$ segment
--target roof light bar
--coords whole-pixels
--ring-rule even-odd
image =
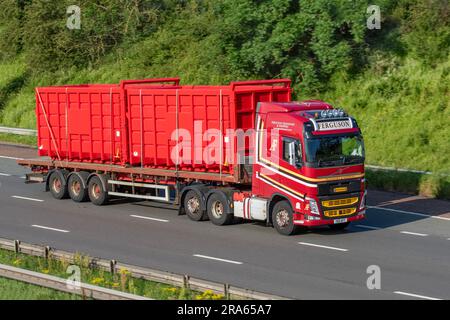
[[[322,110],[319,117],[320,118],[324,119],[329,118],[342,118],[347,116],[346,112],[342,109],[329,109],[325,110]]]

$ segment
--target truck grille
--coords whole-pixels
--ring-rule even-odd
[[[324,211],[324,215],[327,217],[331,218],[338,217],[346,216],[354,214],[356,212],[356,208],[347,208],[343,209],[339,209],[331,210]]]
[[[350,198],[338,199],[330,200],[326,200],[322,201],[322,206],[326,208],[330,208],[346,206],[350,206],[356,204],[358,201],[358,197],[352,197]]]

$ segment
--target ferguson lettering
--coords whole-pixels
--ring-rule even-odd
[[[351,129],[352,127],[352,125],[350,121],[348,120],[344,120],[340,121],[334,121],[320,122],[316,123],[318,124],[318,130],[321,131],[333,130],[346,129]]]

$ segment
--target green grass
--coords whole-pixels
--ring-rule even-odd
[[[138,295],[160,300],[192,299],[199,300],[223,299],[223,296],[214,294],[210,291],[206,291],[202,293],[171,286],[151,281],[131,277],[129,271],[124,269],[120,270],[117,274],[112,274],[89,265],[89,258],[82,255],[77,255],[76,260],[74,264],[81,268],[81,282],[87,283]],[[23,254],[16,254],[10,251],[0,249],[0,263],[17,267],[33,271],[52,275],[63,278],[69,277],[66,271],[70,262],[56,260],[51,258],[47,260],[43,258],[31,256]]]
[[[302,58],[302,52],[321,41],[310,42],[303,35],[305,48],[288,47],[288,51],[278,50],[280,44],[288,43],[298,26],[290,20],[283,20],[284,14],[274,17],[270,13],[263,19],[241,10],[237,3],[227,1],[223,10],[216,11],[215,2],[200,8],[194,0],[183,9],[169,6],[152,28],[136,37],[126,36],[97,60],[82,67],[75,67],[72,60],[51,72],[30,63],[25,51],[8,60],[0,61],[0,125],[35,129],[35,113],[34,88],[38,86],[89,83],[118,83],[121,79],[180,76],[183,84],[225,84],[230,81],[261,77],[265,74],[281,77],[293,77],[296,99],[311,99],[318,98],[345,109],[358,120],[366,141],[367,163],[376,165],[436,172],[437,178],[441,174],[450,174],[450,58],[448,54],[449,34],[446,1],[414,0],[409,3],[386,1],[384,10],[382,30],[369,32],[365,35],[364,46],[352,53],[355,63],[351,70],[337,68],[330,78],[324,77],[321,85],[316,88],[307,85],[311,65]],[[394,182],[392,176],[381,174],[373,184],[390,190],[398,187],[409,192],[422,192],[430,182],[415,182],[416,178],[398,177],[406,180]],[[432,183],[436,190],[427,194],[445,194],[446,186],[434,178]],[[274,30],[263,26],[268,22],[285,21]],[[270,45],[264,45],[268,33],[277,39]],[[0,139],[16,142],[23,139],[0,135]],[[248,17],[253,32],[246,34],[246,22]],[[38,52],[28,52],[28,58],[39,56]],[[274,13],[281,2],[272,2]],[[311,62],[318,65],[317,57],[310,57]],[[278,72],[281,64],[286,72]],[[260,71],[254,70],[261,62]],[[266,60],[267,54],[275,58]],[[34,19],[31,25],[34,31]]]
[[[13,61],[15,62],[2,63],[1,66],[0,71],[1,69],[0,76],[0,88],[4,88],[9,84],[16,78],[20,77],[21,75],[25,74],[26,66],[24,62],[22,57],[17,57],[17,59]]]
[[[431,174],[433,175],[408,172],[378,170],[366,169],[366,177],[368,188],[387,191],[408,193],[413,194],[419,194],[424,196],[450,200],[450,176],[445,176],[437,174]]]
[[[355,79],[334,79],[333,88],[320,97],[337,106],[342,106],[357,119],[362,129],[365,139],[368,164],[446,173],[450,173],[450,128],[449,124],[450,114],[450,58],[433,68],[408,59],[393,66],[389,65],[387,71],[377,72],[376,66]]]
[[[11,134],[0,133],[0,141],[17,144],[25,145],[29,146],[36,147],[37,143],[37,138],[32,136],[23,136],[19,135]]]
[[[450,58],[432,68],[410,59],[392,64],[385,62],[387,66],[376,66],[354,79],[338,75],[330,83],[331,89],[315,97],[299,95],[301,99],[310,98],[320,98],[345,109],[358,120],[365,136],[368,163],[372,164],[430,171],[442,171],[450,173],[450,144],[448,140],[450,129],[448,122],[450,118]],[[153,66],[144,72],[144,62],[138,59],[133,60],[135,48],[131,48],[124,59],[107,59],[96,68],[90,69],[62,71],[50,77],[44,74],[40,80],[33,80],[17,92],[9,96],[1,114],[1,125],[14,127],[35,128],[35,117],[34,86],[67,83],[95,83],[118,82],[120,79],[182,75],[184,83],[193,82],[208,82],[204,76],[204,81],[194,80],[192,75],[173,66]],[[216,79],[209,82],[225,82],[225,79]],[[5,77],[0,74],[0,79],[5,79]],[[376,71],[381,68],[385,71]]]
[[[0,277],[0,300],[79,300],[82,298],[76,295],[64,293],[51,289],[41,287],[21,282]]]

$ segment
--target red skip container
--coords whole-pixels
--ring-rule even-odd
[[[246,129],[254,128],[257,102],[290,102],[291,92],[290,83],[288,79],[235,82],[227,86],[180,86],[178,78],[130,80],[123,81],[118,85],[85,85],[36,88],[36,107],[39,156],[49,156],[55,160],[125,165],[210,172],[233,173],[232,162],[226,149],[229,142],[226,136],[227,130]],[[212,153],[212,157],[219,157],[219,162],[208,164],[204,160],[203,153],[207,145],[215,139],[206,135],[207,130],[211,132],[223,132],[223,137],[220,142],[219,156]],[[192,149],[185,148],[180,154],[174,147],[183,140],[192,144]],[[232,157],[236,157],[237,151],[233,150]],[[186,140],[186,135],[190,136],[191,141]]]

